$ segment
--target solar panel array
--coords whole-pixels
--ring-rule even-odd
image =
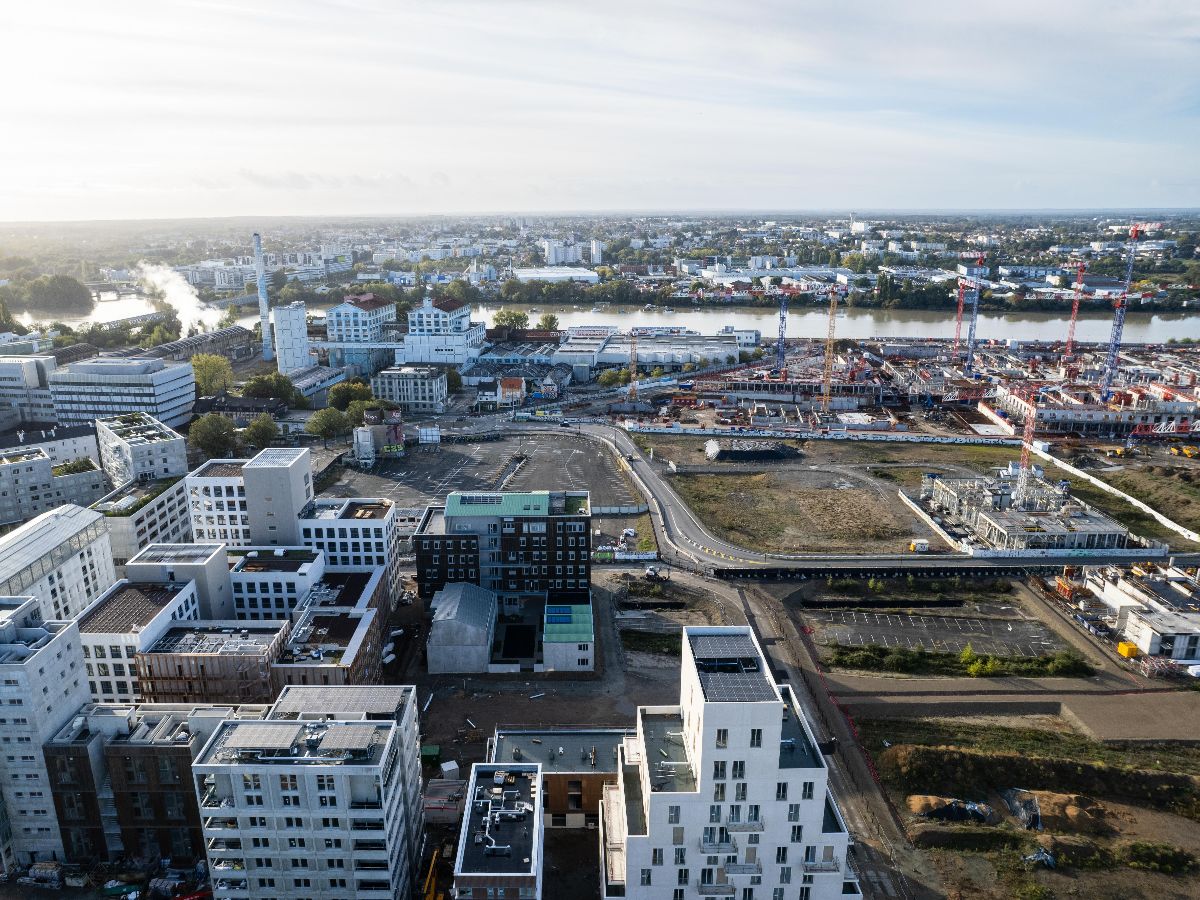
[[[378,726],[370,724],[341,724],[328,727],[319,744],[319,749],[324,751],[331,750],[365,750],[370,748],[379,731]]]
[[[756,702],[776,699],[775,690],[760,670],[753,672],[736,672],[700,673],[699,677],[706,701],[713,702]]]
[[[228,749],[288,750],[298,742],[304,730],[302,726],[290,723],[280,724],[261,722],[242,722],[233,727],[223,746]]]
[[[734,633],[730,634],[693,634],[689,636],[693,657],[697,659],[713,658],[717,659],[747,657],[758,657],[758,651],[750,635],[743,633]]]

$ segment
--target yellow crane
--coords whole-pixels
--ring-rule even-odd
[[[836,318],[839,296],[837,289],[833,287],[830,291],[830,300],[827,333],[825,348],[823,382],[823,390],[821,406],[822,412],[829,412],[831,398],[836,326]]]

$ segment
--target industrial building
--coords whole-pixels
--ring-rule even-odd
[[[428,670],[432,674],[461,673],[484,673],[489,671],[498,613],[497,595],[489,590],[464,581],[448,584],[433,594],[429,607],[434,612],[426,644]]]
[[[619,744],[616,783],[604,786],[600,820],[601,896],[661,900],[684,896],[783,896],[790,890],[811,900],[861,895],[857,877],[847,860],[848,832],[829,783],[829,772],[799,702],[789,686],[776,684],[768,663],[749,627],[690,627],[684,629],[679,706],[638,707],[635,735]]]
[[[1132,546],[1128,530],[1107,515],[1071,497],[1068,483],[1053,484],[1036,475],[1030,476],[1028,497],[1018,498],[1016,472],[996,476],[960,477],[951,478],[927,474],[922,481],[920,499],[934,511],[965,529],[969,535],[968,543],[1004,551],[1050,550],[1118,550]]]
[[[1135,646],[1139,655],[1181,666],[1200,665],[1200,585],[1194,575],[1172,566],[1139,563],[1130,572],[1111,567],[1087,570],[1086,585],[1107,609],[1105,617],[1113,631]]]
[[[467,804],[459,835],[453,874],[453,897],[474,900],[489,898],[543,898],[543,814],[540,766],[536,764],[507,762],[502,764],[473,764],[466,794]]]
[[[46,512],[0,537],[0,597],[31,596],[36,599],[41,619],[48,621],[70,620],[77,616],[116,580],[109,537],[104,516],[97,512],[68,504]]]
[[[406,900],[413,896],[423,832],[420,797],[420,762],[416,703],[413,687],[377,685],[368,689],[331,687],[285,688],[264,722],[222,721],[191,767],[200,812],[214,899],[239,900],[268,896],[280,900],[346,900],[350,898]]]
[[[287,375],[314,365],[314,360],[311,353],[308,333],[307,310],[303,302],[297,301],[289,304],[276,306],[273,311],[273,328],[278,372]]]
[[[188,336],[172,342],[158,345],[144,351],[140,351],[137,355],[152,358],[169,359],[177,361],[189,360],[198,353],[218,355],[234,361],[249,359],[254,355],[256,349],[253,340],[253,333],[248,329],[240,325],[232,325],[209,332]]]

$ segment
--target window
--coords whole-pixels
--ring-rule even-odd
[[[732,764],[732,777],[734,780],[745,779],[745,762],[740,760],[735,760]]]
[[[791,884],[791,866],[784,866],[780,868],[779,878],[780,884]]]
[[[793,803],[788,805],[787,822],[798,822],[800,818],[800,804],[796,803]]]
[[[677,826],[673,828],[672,844],[675,846],[679,846],[684,844],[684,828],[681,826]]]
[[[668,806],[668,824],[678,824],[680,820],[680,806],[676,805]]]
[[[677,870],[677,885],[687,886],[690,879],[690,873],[688,868],[681,868]]]
[[[803,839],[803,825],[793,825],[791,829],[791,843],[801,843]]]
[[[726,762],[723,760],[715,760],[713,764],[713,780],[724,780],[726,777]]]
[[[722,728],[716,730],[715,746],[718,748],[726,748],[728,744],[728,730]]]
[[[652,848],[652,865],[657,866],[663,865],[664,857],[664,852],[662,848]]]
[[[720,823],[721,819],[721,805],[710,805],[710,812],[709,819],[710,823]]]
[[[814,789],[814,782],[804,782],[802,786],[802,800],[809,800],[813,799]]]
[[[651,885],[652,870],[649,868],[642,868],[640,871],[640,885],[645,886]]]
[[[776,864],[786,864],[788,856],[788,849],[786,846],[776,847],[775,860]]]
[[[681,866],[686,865],[686,848],[682,847],[678,847],[674,849],[674,864],[677,866]]]
[[[788,785],[785,781],[777,784],[776,791],[776,801],[783,801],[787,800],[788,792]]]
[[[735,801],[745,801],[747,798],[747,784],[744,782],[740,782],[735,785]]]
[[[756,804],[750,804],[748,807],[747,821],[752,823],[760,821],[760,807]]]
[[[725,783],[718,783],[714,785],[714,793],[713,800],[716,802],[724,802],[726,798],[726,787]]]

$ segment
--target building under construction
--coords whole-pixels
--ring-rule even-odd
[[[1051,483],[1034,472],[1025,481],[1024,498],[1018,498],[1019,470],[1014,465],[997,475],[949,478],[928,473],[922,480],[920,495],[921,503],[945,519],[950,527],[960,526],[975,541],[991,549],[1004,550],[1100,550],[1123,549],[1131,545],[1128,530],[1111,518],[1073,498],[1067,482]]]

